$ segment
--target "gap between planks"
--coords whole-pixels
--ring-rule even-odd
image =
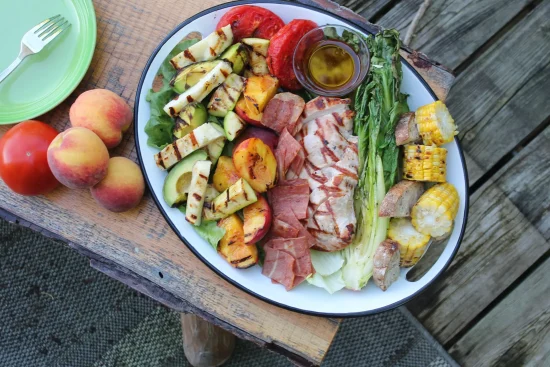
[[[481,320],[466,333],[450,348],[450,352],[457,360],[465,365],[477,366],[502,365],[510,366],[531,365],[547,365],[550,355],[550,284],[546,278],[550,270],[550,259],[546,257],[529,275],[525,280],[514,289]]]

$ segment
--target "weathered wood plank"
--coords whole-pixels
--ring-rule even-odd
[[[431,55],[435,59],[454,69],[463,62],[504,26],[527,5],[533,2],[533,0],[432,0],[431,4],[421,19],[416,29],[414,38],[409,46]],[[409,0],[400,2],[384,15],[377,23],[384,27],[396,27],[404,35],[419,7],[423,0]]]
[[[464,154],[468,173],[469,184],[470,186],[481,178],[484,172],[475,161],[471,158],[469,154],[465,152]]]
[[[507,196],[519,209],[525,216],[542,234],[548,240],[550,240],[550,187],[548,181],[550,177],[550,127],[547,127],[542,133],[523,149],[507,164],[496,174],[495,178],[496,182]]]
[[[463,147],[485,172],[492,167],[500,158],[511,150],[548,116],[547,97],[550,87],[550,28],[547,23],[550,16],[550,0],[545,0],[524,19],[511,29],[509,33],[497,42],[459,76],[448,99],[449,108],[459,126]]]
[[[547,278],[550,271],[550,259],[547,259],[532,273],[497,305],[478,323],[461,338],[450,350],[451,355],[461,364],[468,366],[538,366],[548,365],[550,357],[550,283]]]
[[[337,3],[350,9],[366,18],[367,20],[371,21],[378,16],[380,12],[392,2],[392,0],[336,0]]]
[[[550,116],[550,109],[548,103],[548,97],[550,93],[550,59],[546,59],[547,63],[542,69],[536,70],[530,79],[492,116],[483,117],[478,123],[467,130],[462,138],[463,145],[473,159],[481,164],[483,171],[490,169],[500,158],[514,149],[515,145],[519,143]],[[546,41],[547,47],[550,47],[550,41]]]
[[[467,231],[459,252],[446,272],[418,298],[409,303],[408,308],[441,343],[445,344],[456,335],[541,256],[550,248],[549,244],[493,182],[488,182],[471,196]]]

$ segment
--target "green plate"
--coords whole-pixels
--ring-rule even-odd
[[[0,41],[2,45],[0,55],[0,70],[4,69],[18,56],[21,38],[30,29],[45,19],[61,13],[71,24],[71,27],[37,54],[27,57],[0,85],[0,125],[18,122],[36,117],[50,110],[67,98],[83,78],[91,62],[96,42],[96,21],[92,0],[11,0],[2,2],[0,14]]]

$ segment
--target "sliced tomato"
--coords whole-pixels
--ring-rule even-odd
[[[295,19],[279,30],[271,39],[268,51],[267,63],[271,74],[278,78],[282,87],[291,90],[298,90],[302,88],[294,73],[293,66],[293,56],[295,48],[302,37],[311,30],[317,27],[316,23],[309,20]]]
[[[239,41],[243,38],[251,37],[269,39],[275,34],[284,26],[284,22],[274,13],[269,10],[260,7],[248,5],[244,5],[230,9],[220,20],[217,26],[218,29],[227,25],[231,24],[235,43]]]

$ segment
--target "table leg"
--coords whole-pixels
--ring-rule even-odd
[[[185,355],[192,366],[197,367],[212,367],[219,366],[229,359],[232,354],[235,347],[236,339],[234,335],[212,324],[193,314],[181,313],[181,319],[183,340],[183,344]]]

